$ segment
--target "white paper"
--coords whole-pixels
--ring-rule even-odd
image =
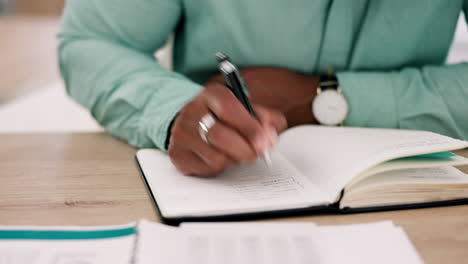
[[[299,224],[289,223],[196,223],[194,224],[183,224],[168,240],[177,242],[171,244],[176,245],[177,250],[174,257],[170,263],[211,264],[245,264],[302,263],[307,264],[316,259],[316,253],[313,249],[315,244],[313,233],[316,228],[315,224],[305,223]],[[151,248],[146,247],[142,251],[138,245],[137,255],[139,260],[148,259],[139,263],[145,264],[156,263],[156,256],[159,251],[157,246]],[[150,233],[147,229],[155,230],[153,237],[148,236],[144,239],[139,239],[137,243],[153,245],[156,237],[161,237],[160,228],[153,225],[140,225],[139,229],[141,233],[146,234]]]
[[[61,264],[77,263],[90,264],[113,263],[114,264],[129,264],[133,255],[133,249],[135,238],[135,234],[127,236],[97,239],[83,239],[79,240],[71,239],[50,240],[28,239],[0,239],[0,264],[48,264],[52,263]],[[117,226],[109,227],[26,227],[5,227],[0,227],[3,230],[50,230],[81,231],[104,230],[115,229]],[[126,225],[119,228],[126,228],[130,225]]]
[[[308,223],[265,223],[261,222],[239,223],[192,223],[184,224],[178,229],[171,230],[170,239],[161,233],[161,227],[153,225],[139,225],[139,232],[146,234],[152,234],[147,229],[154,229],[153,235],[137,240],[139,244],[155,245],[152,247],[146,246],[144,251],[137,250],[138,259],[143,260],[142,264],[159,263],[157,256],[161,251],[156,240],[160,238],[171,241],[170,245],[175,245],[177,251],[165,249],[175,255],[169,263],[214,264],[276,264],[307,264],[314,263],[329,264],[348,263],[352,264],[397,263],[418,264],[423,262],[402,229],[389,221],[375,223],[335,226],[318,226]]]
[[[367,170],[359,175],[355,177],[346,185],[346,189],[350,189],[356,184],[370,177],[374,177],[381,173],[386,172],[395,171],[399,171],[403,169],[415,169],[417,170],[407,170],[410,172],[414,171],[418,171],[417,169],[456,166],[464,165],[468,164],[468,159],[464,157],[460,156],[453,156],[449,157],[436,159],[435,158],[426,160],[422,159],[417,160],[409,159],[400,159],[388,161],[378,165],[372,168]],[[432,170],[428,170],[429,173]]]
[[[427,185],[436,184],[440,185],[447,184],[468,184],[468,175],[453,167],[437,167],[433,168],[420,168],[404,169],[388,171],[377,174],[353,185],[352,189],[350,189],[352,192],[357,191],[363,188],[371,188],[382,185],[407,184],[418,184]]]
[[[131,264],[146,264],[169,263],[180,263],[181,254],[180,253],[180,241],[179,237],[181,236],[177,228],[166,226],[158,223],[154,223],[146,220],[141,220],[138,225],[137,230],[138,238],[135,246],[134,259],[135,263]]]
[[[318,244],[318,250],[322,253],[323,263],[332,264],[339,264],[344,263],[353,264],[376,263],[383,264],[406,263],[424,263],[404,231],[399,227],[395,227],[392,222],[388,221],[374,223],[334,226],[320,226],[317,237],[322,242]]]
[[[382,162],[401,157],[453,150],[468,147],[468,142],[454,139],[430,132],[422,131],[379,129],[344,127],[304,126],[288,130],[280,137],[278,149],[295,167],[321,190],[327,193],[331,199],[335,199],[350,180],[364,171]]]
[[[272,153],[273,166],[270,170],[262,160],[253,164],[239,166],[229,170],[215,177],[206,178],[181,175],[172,164],[166,155],[156,150],[141,150],[136,154],[148,183],[151,188],[161,210],[166,217],[175,216],[219,215],[294,208],[307,207],[312,205],[327,204],[325,194],[312,184],[303,176],[279,153]]]
[[[157,263],[186,264],[263,264],[306,264],[315,263],[328,264],[349,263],[370,264],[379,263],[388,264],[399,263],[418,264],[423,262],[403,230],[389,221],[376,223],[338,226],[319,226],[309,223],[267,223],[263,222],[225,223],[189,223],[177,228],[142,220],[137,227],[137,235],[103,239],[61,240],[0,240],[0,264],[41,264],[49,263],[62,264],[95,264],[99,263],[132,264],[153,264]],[[82,230],[81,228],[69,227],[47,229],[30,227],[34,230]],[[95,227],[86,230],[106,230],[106,227],[100,228]]]

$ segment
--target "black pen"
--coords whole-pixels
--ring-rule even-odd
[[[223,74],[226,85],[241,103],[253,117],[257,118],[248,98],[248,90],[239,71],[235,65],[231,63],[229,59],[224,53],[219,52],[215,55],[218,59],[219,64],[218,66],[221,73]],[[264,150],[263,157],[265,162],[267,166],[271,168],[271,160],[270,155],[268,150]]]

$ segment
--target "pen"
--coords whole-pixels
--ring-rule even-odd
[[[229,59],[225,54],[219,52],[215,55],[218,59],[219,65],[218,64],[219,69],[223,75],[225,80],[226,85],[241,103],[253,117],[257,118],[248,98],[248,90],[245,84],[239,71],[235,65],[231,63]],[[271,168],[271,159],[269,151],[265,150],[263,154],[263,158],[268,167]]]

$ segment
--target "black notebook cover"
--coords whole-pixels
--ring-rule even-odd
[[[436,207],[455,205],[468,204],[468,198],[443,201],[410,204],[355,208],[351,208],[347,207],[342,209],[339,208],[339,203],[327,206],[314,206],[303,208],[298,208],[270,211],[262,211],[245,213],[220,215],[214,216],[180,217],[168,218],[163,215],[153,194],[157,190],[152,190],[145,176],[137,157],[135,157],[136,162],[146,187],[147,191],[151,198],[158,213],[165,224],[172,225],[178,225],[183,222],[206,222],[247,221],[271,218],[287,217],[326,214],[345,214],[360,213],[382,211],[400,210],[421,208]]]

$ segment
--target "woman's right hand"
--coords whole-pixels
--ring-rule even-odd
[[[189,103],[182,108],[175,120],[171,130],[168,151],[170,158],[179,171],[186,175],[212,176],[220,173],[229,167],[245,162],[251,162],[257,159],[265,150],[273,148],[278,134],[288,127],[283,113],[257,105],[252,105],[258,119],[252,117],[229,89],[219,82],[209,82],[205,87],[203,91]],[[200,136],[198,123],[206,114],[212,114],[216,121],[207,134],[208,144]]]

